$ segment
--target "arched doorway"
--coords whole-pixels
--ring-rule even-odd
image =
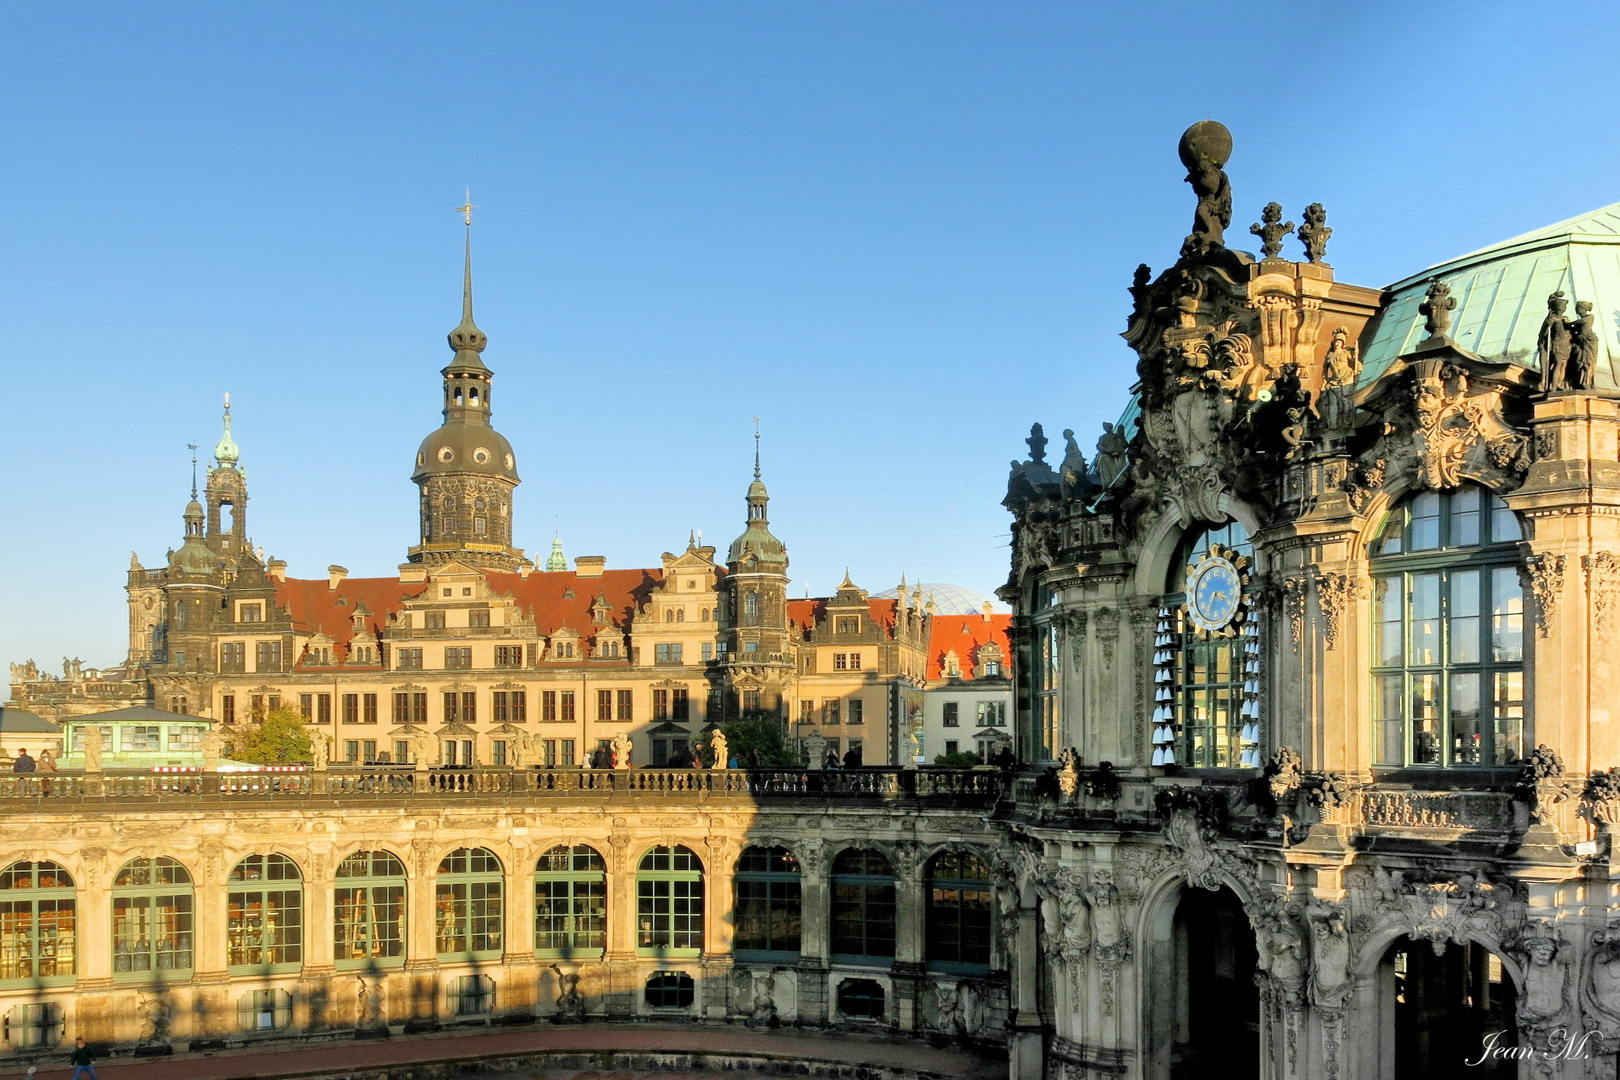
[[[1487,1080],[1517,1076],[1517,1061],[1513,1056],[1484,1053],[1488,1044],[1502,1049],[1516,1046],[1516,992],[1513,980],[1498,956],[1480,943],[1446,943],[1437,953],[1433,943],[1401,937],[1388,948],[1379,970],[1380,995],[1386,1040],[1385,1074],[1397,1080]]]
[[[1213,891],[1197,888],[1183,888],[1172,912],[1168,904],[1152,929],[1152,939],[1143,1004],[1146,1017],[1148,1074],[1156,1080],[1258,1080],[1260,1073],[1260,1017],[1256,943],[1249,919],[1236,895],[1226,887]]]

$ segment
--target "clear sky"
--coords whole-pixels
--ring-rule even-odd
[[[462,189],[473,189],[478,322],[489,336],[496,422],[519,456],[518,542],[542,559],[557,528],[570,555],[606,554],[610,566],[653,565],[697,528],[722,547],[741,530],[755,414],[762,419],[773,528],[789,544],[796,594],[830,592],[845,569],[875,592],[908,577],[992,590],[1008,573],[1004,478],[1031,421],[1078,431],[1086,451],[1124,403],[1134,361],[1120,340],[1132,267],[1172,262],[1193,208],[1174,145],[1189,122],[1214,116],[1232,128],[1236,235],[1274,198],[1295,221],[1306,202],[1326,203],[1339,278],[1374,286],[1514,234],[1620,199],[1620,6],[1612,3],[891,3],[8,3],[0,7],[1,362],[4,372],[0,660],[118,662],[126,645],[122,585],[131,549],[154,566],[180,539],[190,443],[215,443],[221,392],[230,391],[251,493],[250,534],[297,575],[391,573],[418,534],[411,459],[438,416],[445,333],[458,321]]]

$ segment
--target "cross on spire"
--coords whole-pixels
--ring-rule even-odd
[[[464,205],[455,208],[455,212],[462,214],[464,219],[464,223],[469,229],[472,221],[472,213],[477,207],[470,203],[470,187],[466,189]]]

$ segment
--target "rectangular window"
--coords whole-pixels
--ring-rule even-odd
[[[864,724],[864,702],[860,699],[853,699],[847,702],[847,710],[846,723],[852,725]]]
[[[296,887],[282,890],[228,892],[227,924],[228,968],[271,968],[281,965],[294,965],[302,963],[302,889]]]
[[[1005,725],[1005,703],[1000,701],[978,701],[976,705],[976,727],[996,727]]]
[[[613,717],[613,691],[604,689],[597,692],[597,720],[602,721],[611,721]]]
[[[394,741],[393,762],[401,764],[410,763],[411,759],[410,754],[410,744],[409,740],[399,739]]]
[[[462,693],[461,719],[463,723],[471,725],[477,722],[477,697],[476,692],[469,692]]]
[[[162,750],[161,727],[154,725],[126,725],[123,729],[122,750],[134,752],[158,752]]]
[[[672,690],[671,711],[671,719],[677,721],[685,721],[690,719],[690,707],[688,690],[684,688],[677,688]]]
[[[652,693],[652,720],[669,720],[669,698],[668,691],[663,689],[655,689]]]
[[[220,671],[226,673],[241,673],[245,671],[245,663],[246,647],[244,642],[229,642],[220,644]]]
[[[393,722],[397,725],[405,725],[411,723],[410,693],[396,692],[393,696]]]
[[[469,611],[469,627],[474,628],[488,628],[490,625],[490,614],[488,609],[473,609]]]
[[[334,889],[334,959],[339,962],[404,957],[403,935],[405,891],[403,885],[343,887]]]
[[[260,694],[254,694],[250,696],[250,717],[255,722],[259,722],[263,720],[265,714],[264,699],[264,695]]]
[[[76,935],[75,901],[70,898],[50,900],[10,899],[0,902],[0,973],[0,980],[69,977],[75,975]],[[40,887],[47,887],[48,878],[40,881]],[[14,1049],[18,1043],[13,1035],[12,1041]]]
[[[576,718],[575,713],[575,691],[569,690],[560,692],[561,701],[560,706],[561,720],[565,722],[574,722]]]
[[[742,706],[745,711],[752,714],[757,714],[761,708],[761,692],[757,690],[743,690],[742,695]]]
[[[258,603],[241,603],[239,607],[239,622],[250,623],[263,622],[263,606]]]
[[[470,669],[472,665],[472,648],[465,647],[446,647],[444,668],[451,669]]]
[[[507,762],[507,742],[503,740],[491,740],[491,765],[496,766],[505,766]]]
[[[223,723],[230,724],[235,722],[236,716],[236,700],[234,695],[223,695],[221,699],[221,718]]]
[[[638,897],[637,918],[637,948],[654,952],[666,950],[687,950],[695,952],[702,949],[703,887],[702,879],[690,880],[659,878],[640,878],[637,882]]]
[[[813,700],[803,700],[801,699],[799,703],[799,721],[802,723],[809,723],[814,721],[815,713],[815,704]]]
[[[200,750],[202,729],[189,727],[170,727],[168,735],[170,751],[195,751]]]
[[[826,725],[838,725],[841,721],[841,700],[836,698],[826,698],[822,700],[821,717],[821,722]]]
[[[444,629],[446,626],[446,613],[442,611],[430,611],[425,613],[425,626],[429,629]]]
[[[835,620],[835,632],[839,634],[852,634],[860,632],[860,616],[838,616]]]
[[[328,693],[316,694],[316,724],[330,724],[332,720],[332,694]]]
[[[945,753],[948,755],[958,753],[959,742],[955,740],[945,740]]]
[[[459,692],[443,692],[443,722],[447,724],[460,721],[460,704],[461,698]]]
[[[557,692],[550,690],[542,691],[542,722],[554,722],[558,720]]]
[[[509,702],[509,713],[508,722],[515,723],[527,723],[526,690],[510,691]]]
[[[605,883],[599,871],[568,874],[547,874],[535,883],[535,948],[538,952],[563,956],[601,952],[605,947]]]
[[[367,693],[362,695],[362,723],[369,724],[375,724],[379,723],[378,712],[378,695],[374,693]]]
[[[496,646],[496,667],[521,667],[523,663],[523,647],[518,645]]]
[[[275,672],[281,670],[281,641],[261,641],[256,644],[256,665],[255,670],[261,672]]]
[[[735,882],[735,928],[734,948],[740,952],[797,954],[800,950],[801,930],[801,887],[797,874],[738,874]]]
[[[492,691],[492,719],[495,723],[499,724],[508,722],[508,691]]]
[[[560,767],[571,768],[576,765],[575,739],[562,739],[560,743]]]
[[[411,723],[418,726],[426,725],[428,721],[428,694],[424,692],[417,692],[412,694],[411,709]]]
[[[189,891],[178,895],[114,896],[113,901],[113,970],[115,974],[160,972],[166,978],[183,971],[189,972],[193,966],[193,898]]]
[[[627,689],[617,690],[617,721],[633,721],[633,704],[632,691]]]
[[[834,654],[834,669],[839,671],[848,670],[848,654],[840,652]]]
[[[459,882],[438,882],[435,892],[436,927],[435,932],[437,953],[442,956],[498,953],[502,946],[502,881],[496,879]]]
[[[714,660],[714,652],[713,643],[705,641],[700,644],[700,654],[702,662],[708,662]]]
[[[347,724],[359,724],[359,695],[354,693],[347,693],[342,695],[342,723]]]
[[[655,653],[655,664],[664,665],[677,665],[683,663],[683,643],[659,643],[654,645]]]
[[[858,671],[862,670],[862,655],[858,652],[849,653],[849,670],[854,671]]]
[[[300,714],[305,720],[313,720],[314,704],[314,694],[299,694],[299,710]]]
[[[556,767],[557,748],[557,740],[553,739],[547,739],[542,741],[542,761],[545,767],[549,769]]]
[[[402,670],[421,669],[423,665],[423,649],[419,648],[401,648],[394,650],[395,662],[395,667]]]
[[[943,706],[942,718],[943,726],[948,727],[959,727],[959,702],[945,702]]]

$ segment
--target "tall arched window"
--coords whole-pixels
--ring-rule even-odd
[[[228,897],[228,968],[235,970],[293,970],[302,964],[302,889],[301,874],[296,864],[284,855],[273,853],[266,855],[250,855],[239,862],[230,873]]]
[[[703,946],[704,885],[701,860],[688,848],[658,846],[648,851],[640,862],[637,877],[637,901],[638,907],[637,948],[640,955],[698,957]]]
[[[875,850],[849,849],[839,854],[832,866],[832,914],[831,951],[835,960],[846,963],[888,966],[895,954],[895,924],[896,890],[893,869],[887,858]]]
[[[1248,598],[1245,589],[1254,553],[1245,526],[1233,521],[1189,535],[1171,564],[1155,645],[1154,765],[1237,768],[1257,766],[1259,681],[1256,624],[1246,609]]]
[[[0,872],[0,982],[22,981],[52,985],[71,984],[76,970],[76,897],[73,879],[56,862],[15,862]]]
[[[115,875],[113,891],[113,972],[127,979],[189,979],[193,966],[194,900],[191,875],[179,862],[169,857],[140,857],[129,862]]]
[[[1376,762],[1385,766],[1506,766],[1523,758],[1526,745],[1524,596],[1518,574],[1520,529],[1516,516],[1499,497],[1475,485],[1444,492],[1424,491],[1401,503],[1390,514],[1372,551],[1376,629],[1373,653],[1376,701]]]
[[[735,870],[734,949],[740,959],[797,961],[801,946],[801,881],[799,864],[792,854],[783,847],[749,847],[742,852]]]
[[[406,882],[404,863],[389,851],[356,851],[343,860],[337,868],[334,892],[334,958],[338,967],[396,966],[404,962],[404,945]]]
[[[966,852],[943,852],[929,861],[927,873],[926,955],[930,966],[939,970],[958,973],[978,973],[989,970],[992,909],[988,866],[977,855]]]
[[[459,848],[444,857],[439,867],[435,894],[436,950],[440,959],[493,959],[500,957],[503,946],[503,867],[497,855],[485,848]]]
[[[534,949],[539,956],[571,958],[600,956],[605,948],[606,896],[605,863],[599,853],[589,846],[579,845],[571,847],[558,845],[541,856],[535,868],[535,918]]]
[[[758,624],[760,612],[760,599],[757,592],[748,592],[744,598],[744,625],[751,626]]]

